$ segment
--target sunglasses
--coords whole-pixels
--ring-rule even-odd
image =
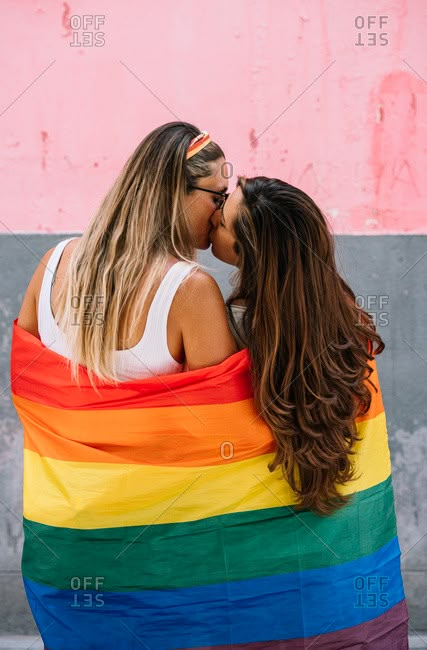
[[[190,186],[189,190],[190,189],[195,189],[213,194],[221,198],[215,199],[215,203],[216,203],[218,209],[222,211],[225,203],[229,195],[228,193],[215,191],[195,186]]]

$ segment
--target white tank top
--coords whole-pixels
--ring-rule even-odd
[[[175,360],[170,353],[167,343],[167,323],[169,310],[176,292],[182,281],[197,264],[180,261],[173,264],[163,278],[156,292],[148,313],[145,330],[141,339],[135,346],[129,349],[115,351],[118,367],[119,380],[122,381],[181,372],[183,365]],[[63,251],[68,242],[76,237],[61,241],[55,248],[44,272],[38,307],[38,328],[40,337],[43,344],[66,358],[71,358],[70,350],[64,334],[55,321],[51,307],[51,299],[52,281]]]

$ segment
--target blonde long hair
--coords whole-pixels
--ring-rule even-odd
[[[64,333],[69,347],[72,378],[79,383],[78,364],[85,366],[92,385],[94,375],[107,383],[118,383],[116,350],[121,349],[118,324],[122,324],[131,339],[138,323],[131,313],[140,313],[151,290],[165,273],[168,254],[188,262],[194,261],[195,251],[194,241],[185,211],[184,199],[198,179],[212,174],[210,163],[225,155],[220,147],[212,142],[187,161],[186,154],[190,141],[201,132],[198,128],[186,122],[172,122],[157,128],[144,138],[124,166],[116,181],[108,192],[73,252],[58,297],[56,319],[59,327]]]

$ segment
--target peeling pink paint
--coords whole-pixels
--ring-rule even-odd
[[[48,151],[48,147],[47,143],[48,139],[48,135],[47,131],[42,130],[41,133],[42,145],[42,149],[41,166],[44,171],[46,168],[46,159]]]
[[[403,70],[390,73],[384,76],[372,98],[371,103],[381,104],[382,119],[373,123],[371,162],[374,178],[375,205],[379,211],[387,210],[390,221],[400,221],[403,227],[409,223],[422,228],[426,223],[425,169],[421,147],[424,143],[424,157],[427,144],[425,122],[425,116],[417,117],[417,95],[423,104],[427,105],[427,85],[410,71]]]
[[[336,0],[282,2],[278,0],[218,0],[214,5],[188,0],[177,9],[172,0],[150,4],[150,11],[138,0],[128,0],[124,12],[114,0],[105,0],[92,8],[71,7],[71,1],[45,4],[42,19],[34,4],[8,1],[8,22],[0,43],[0,55],[7,64],[3,74],[2,107],[9,107],[2,119],[3,166],[2,171],[4,210],[8,217],[6,226],[0,223],[0,232],[66,232],[83,230],[133,150],[150,130],[179,116],[210,132],[224,150],[236,174],[276,176],[300,187],[314,198],[330,220],[336,232],[357,234],[427,233],[427,187],[424,178],[427,165],[427,92],[425,60],[425,35],[420,25],[427,24],[427,1],[411,0],[403,16],[401,0],[391,0],[387,5],[388,46],[358,47],[354,16],[381,13],[366,0],[354,5]],[[105,14],[104,47],[72,47],[61,36],[71,34],[70,18],[74,14]],[[158,39],[158,25],[162,26],[161,48]],[[21,54],[10,58],[11,50]],[[46,69],[54,58],[57,64]]]
[[[68,4],[69,3],[63,2],[62,24],[63,27],[65,31],[64,37],[66,37],[70,36],[72,32],[70,22],[70,18],[71,10]]]
[[[255,130],[254,128],[251,128],[249,133],[249,137],[250,145],[253,149],[256,149],[258,145],[258,142]]]

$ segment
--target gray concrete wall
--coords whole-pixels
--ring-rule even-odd
[[[426,455],[427,441],[427,338],[425,334],[427,295],[427,236],[342,236],[337,238],[337,254],[341,271],[367,310],[375,314],[379,331],[386,344],[385,352],[377,359],[387,417],[393,468],[393,476],[400,542],[402,550],[405,587],[410,610],[412,629],[427,630],[427,506],[422,489],[427,485]],[[42,255],[58,242],[76,233],[56,235],[0,235],[0,394],[0,590],[2,606],[0,610],[0,634],[33,634],[37,632],[26,602],[20,571],[20,563],[23,537],[21,520],[22,506],[22,429],[10,399],[9,373],[11,328],[13,319],[17,316],[28,282]],[[230,292],[229,277],[234,268],[219,263],[207,251],[200,255],[201,262],[209,266],[225,297]]]

